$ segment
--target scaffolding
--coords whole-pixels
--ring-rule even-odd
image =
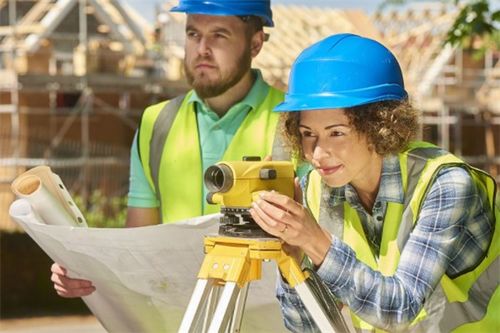
[[[11,194],[8,185],[17,174],[32,166],[46,163],[56,169],[72,189],[86,196],[94,188],[107,188],[111,194],[125,194],[128,170],[128,148],[138,120],[144,107],[156,101],[171,97],[187,90],[183,70],[184,15],[170,14],[171,0],[158,8],[157,21],[153,28],[131,9],[117,0],[0,0],[0,212],[8,211],[1,195]],[[265,80],[285,90],[291,63],[301,50],[316,41],[333,33],[352,32],[377,39],[394,51],[402,66],[407,88],[414,103],[421,112],[422,138],[435,143],[462,157],[472,164],[488,171],[500,182],[500,54],[498,49],[489,49],[478,61],[468,50],[444,45],[445,36],[459,11],[452,5],[424,3],[397,10],[380,12],[370,17],[359,11],[289,5],[273,6],[277,26],[269,31],[271,37],[254,63],[263,73]],[[0,216],[0,225],[5,222],[4,216]]]
[[[164,60],[153,46],[152,29],[129,7],[116,0],[0,0],[0,116],[0,211],[5,212],[0,218],[0,228],[13,228],[7,217],[8,206],[13,199],[8,186],[18,174],[31,167],[43,164],[48,165],[61,175],[68,187],[85,199],[97,188],[104,190],[107,195],[126,195],[128,177],[129,147],[142,111],[148,105],[188,90],[185,81],[172,81],[165,78]]]
[[[412,4],[405,8],[375,13],[373,20],[383,36],[386,45],[395,52],[405,75],[405,83],[414,104],[420,111],[422,128],[421,138],[433,142],[461,157],[473,165],[488,171],[500,184],[500,108],[497,101],[500,96],[500,53],[498,49],[490,48],[481,56],[473,51],[445,43],[446,36],[459,12],[459,8],[452,4],[436,3]]]
[[[471,164],[490,172],[500,184],[500,79],[500,53],[498,49],[490,48],[478,59],[469,51],[455,46],[445,45],[446,36],[459,12],[457,5],[439,2],[412,3],[403,8],[399,7],[368,15],[358,10],[342,10],[335,8],[281,4],[272,7],[276,27],[268,30],[270,37],[253,63],[262,73],[267,82],[285,90],[291,64],[299,53],[306,47],[319,40],[335,33],[351,32],[379,40],[393,51],[401,65],[405,79],[405,86],[414,104],[420,112],[422,127],[419,138],[435,143],[461,157]],[[175,1],[167,1],[159,10],[157,25],[166,37],[161,40],[167,61],[172,64],[170,74],[176,73],[175,78],[180,77],[183,53],[182,40],[185,16],[169,12]]]

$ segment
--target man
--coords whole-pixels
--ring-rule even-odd
[[[203,170],[220,160],[241,160],[243,156],[264,156],[272,154],[278,115],[271,112],[274,107],[283,100],[283,93],[271,87],[264,82],[259,71],[251,69],[251,61],[261,51],[265,38],[263,26],[273,27],[270,0],[237,1],[233,0],[182,0],[172,11],[187,13],[185,54],[184,65],[187,79],[193,89],[186,94],[170,101],[151,106],[145,110],[131,150],[131,171],[126,227],[134,227],[166,223],[214,212],[218,209],[205,203],[205,190],[202,180]],[[65,268],[53,263],[51,279],[58,294],[64,297],[81,297],[91,294],[95,288],[90,281],[68,278]]]

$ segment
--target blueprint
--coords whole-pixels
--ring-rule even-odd
[[[83,216],[74,204],[61,181],[48,167],[21,175],[11,186],[19,198],[10,207],[10,215],[53,260],[66,268],[70,276],[91,280],[96,288],[95,292],[82,299],[108,332],[176,332],[179,326],[197,280],[198,271],[204,258],[203,245],[204,236],[217,233],[219,214],[209,215],[181,221],[177,223],[133,228],[88,228]],[[251,283],[242,324],[242,332],[285,332],[275,295],[276,265],[272,262],[263,262],[263,279]]]

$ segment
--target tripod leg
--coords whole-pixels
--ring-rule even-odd
[[[207,332],[209,326],[211,322],[219,299],[221,288],[221,286],[217,285],[215,285],[211,290],[210,294],[208,298],[206,309],[205,318],[203,323],[203,327],[202,332]]]
[[[240,290],[236,282],[226,282],[212,321],[208,333],[223,333],[227,327],[231,316],[231,312],[234,311],[235,304]]]
[[[196,285],[185,313],[180,327],[178,332],[186,333],[193,332],[196,328],[198,324],[203,313],[203,307],[206,302],[211,290],[214,288],[214,279],[199,279]]]
[[[296,285],[295,289],[299,295],[300,298],[313,318],[316,324],[320,329],[322,333],[336,333],[336,331],[333,327],[332,323],[322,307],[319,304],[316,298],[307,284],[305,280],[304,282]]]
[[[230,328],[229,332],[232,333],[236,333],[240,332],[243,315],[248,294],[248,293],[250,282],[249,282],[245,284],[245,285],[241,290],[237,299],[234,312],[233,313],[230,324]]]

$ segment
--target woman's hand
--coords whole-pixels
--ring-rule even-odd
[[[282,248],[286,254],[294,259],[299,265],[300,266],[302,262],[304,257],[304,253],[300,247],[291,245],[287,243],[282,243]]]
[[[302,198],[302,193],[296,177],[295,182],[295,200],[289,197],[275,192],[264,192],[260,195],[260,199],[254,203],[250,213],[257,224],[264,230],[270,234],[280,238],[290,245],[298,247],[308,255],[317,267],[321,264],[330,246],[331,241],[329,233],[322,229],[311,214],[308,209],[301,204]],[[289,247],[287,251],[292,252],[296,255],[296,251]]]

